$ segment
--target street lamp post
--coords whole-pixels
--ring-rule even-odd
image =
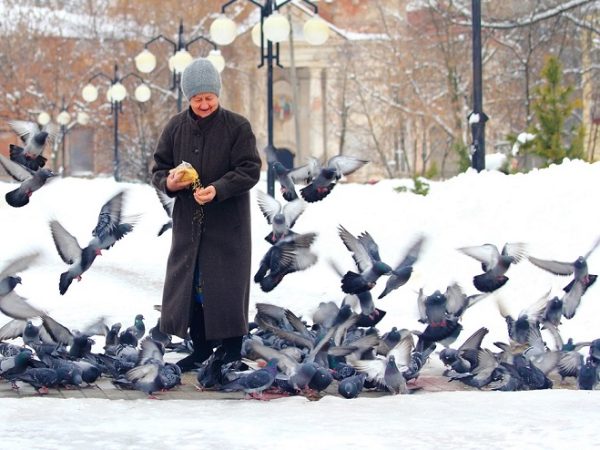
[[[472,49],[473,71],[473,110],[469,117],[469,123],[471,127],[473,147],[472,158],[472,167],[479,172],[485,169],[485,124],[488,118],[483,111],[482,100],[482,61],[481,38],[481,7],[480,0],[472,0]]]
[[[154,37],[144,44],[144,49],[135,58],[135,63],[138,70],[143,73],[150,73],[156,66],[156,57],[149,51],[148,46],[154,42],[161,39],[169,43],[173,46],[173,54],[168,60],[169,67],[172,72],[172,83],[170,89],[177,89],[177,109],[179,113],[182,109],[182,93],[180,87],[182,73],[185,68],[193,59],[192,55],[188,51],[189,46],[198,41],[202,40],[213,46],[206,58],[212,62],[220,73],[225,67],[225,61],[215,42],[201,35],[192,38],[186,41],[184,37],[184,33],[183,20],[180,20],[177,42],[168,38],[162,34]]]
[[[265,151],[267,158],[267,191],[269,195],[274,196],[274,170],[271,164],[276,161],[276,150],[273,139],[273,63],[282,68],[279,59],[279,43],[285,41],[288,37],[291,27],[286,17],[280,14],[278,10],[292,0],[266,0],[261,3],[254,0],[246,0],[260,8],[260,23],[256,24],[252,31],[253,39],[261,47],[261,55],[259,68],[267,64],[267,144]],[[225,16],[225,9],[238,0],[230,0],[221,7],[221,15],[212,23],[210,29],[211,37],[218,45],[228,45],[236,38],[236,23]],[[301,0],[312,8],[315,15],[305,23],[303,30],[306,41],[314,45],[319,45],[327,41],[329,29],[325,22],[318,15],[318,7],[309,0]]]
[[[89,79],[87,85],[83,88],[82,93],[83,98],[88,102],[92,102],[96,100],[98,96],[97,88],[90,83],[96,78],[105,78],[112,84],[107,92],[107,99],[111,104],[111,113],[113,114],[114,132],[114,154],[113,158],[114,168],[114,177],[116,181],[120,181],[119,140],[118,134],[119,118],[119,113],[122,112],[122,103],[127,95],[127,91],[125,87],[122,83],[126,78],[133,77],[138,78],[142,83],[136,87],[134,95],[137,101],[142,102],[148,101],[151,97],[151,93],[149,88],[141,77],[135,73],[131,72],[123,76],[119,75],[117,63],[115,64],[112,77],[102,72],[98,72]]]

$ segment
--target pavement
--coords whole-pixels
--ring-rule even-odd
[[[123,388],[112,383],[111,378],[101,377],[93,385],[80,387],[49,389],[47,394],[39,394],[29,384],[17,382],[19,389],[13,389],[10,382],[0,381],[0,398],[46,397],[51,398],[96,398],[112,400],[131,400],[148,399],[147,395],[140,391]],[[224,392],[213,390],[198,390],[195,371],[183,374],[182,384],[168,391],[154,394],[156,398],[163,400],[241,400],[249,398],[242,392]],[[414,389],[414,395],[425,395],[429,393],[455,391],[474,391],[478,390],[456,381],[450,382],[440,372],[438,367],[430,367],[426,366],[417,380],[408,383],[409,389]],[[337,383],[335,379],[326,390],[314,396],[307,397],[308,399],[317,401],[326,396],[332,395],[341,398],[337,391]],[[577,389],[575,381],[571,379],[565,383],[561,383],[559,378],[551,376],[554,383],[554,389]],[[385,392],[364,390],[361,394],[360,398],[379,397],[391,394]]]

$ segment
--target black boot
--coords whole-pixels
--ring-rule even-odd
[[[222,347],[225,353],[223,360],[223,364],[231,363],[232,362],[241,360],[242,335],[237,337],[233,337],[222,339]]]
[[[206,340],[205,334],[204,315],[202,305],[199,303],[195,303],[193,308],[192,319],[190,325],[190,334],[193,344],[193,353],[175,363],[178,365],[182,372],[185,372],[196,369],[213,354],[213,348],[209,341]]]

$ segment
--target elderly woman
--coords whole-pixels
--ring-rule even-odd
[[[163,130],[154,154],[153,183],[158,189],[175,198],[173,213],[173,232],[164,285],[161,316],[161,331],[185,338],[188,329],[195,351],[177,363],[183,371],[191,370],[208,358],[220,340],[226,353],[224,363],[239,360],[243,335],[248,331],[248,313],[251,261],[250,189],[259,181],[261,162],[256,147],[255,137],[248,119],[220,106],[219,99],[221,84],[220,75],[210,61],[201,58],[193,61],[182,73],[181,88],[189,103],[188,109],[172,117]],[[184,170],[176,169],[183,162],[188,162],[197,172],[200,178],[195,183]]]

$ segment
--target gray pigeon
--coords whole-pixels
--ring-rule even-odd
[[[326,166],[321,167],[319,161],[313,158],[307,165],[290,172],[290,176],[295,182],[299,182],[303,181],[309,184],[300,190],[302,197],[308,202],[313,202],[320,201],[328,195],[343,176],[351,174],[369,162],[370,161],[344,155],[336,155],[328,160]]]
[[[364,387],[364,382],[366,378],[366,373],[358,373],[358,374],[348,377],[340,381],[338,388],[338,393],[345,398],[348,399],[356,398],[362,391]]]
[[[156,342],[149,338],[142,341],[140,354],[136,366],[127,372],[126,376],[128,380],[132,382],[135,388],[144,392],[150,396],[155,392],[164,388],[160,374],[162,366],[164,368],[163,354]]]
[[[597,275],[589,274],[588,269],[587,260],[600,243],[600,238],[598,238],[588,252],[584,256],[580,256],[573,262],[562,262],[551,260],[545,260],[533,257],[528,258],[530,262],[539,267],[556,275],[566,276],[573,275],[573,279],[562,289],[566,292],[562,299],[563,305],[563,314],[566,319],[573,318],[583,296],[589,287],[596,281]]]
[[[483,274],[477,275],[473,278],[473,284],[480,292],[492,292],[503,286],[509,280],[505,275],[511,264],[520,262],[527,256],[525,243],[506,243],[500,253],[495,245],[491,244],[486,244],[479,246],[464,247],[457,249],[461,252],[478,260],[482,266]]]
[[[21,138],[25,144],[24,149],[26,156],[33,159],[42,153],[48,138],[56,138],[59,131],[56,125],[50,122],[41,129],[39,128],[38,124],[30,121],[16,120],[8,121],[8,123],[11,127]]]
[[[291,234],[281,239],[271,246],[260,262],[259,268],[254,276],[254,281],[260,284],[261,288],[264,292],[269,292],[275,288],[282,280],[286,275],[309,268],[317,262],[317,255],[312,252],[310,248],[316,238],[316,233],[307,233],[303,234]]]
[[[265,238],[269,243],[273,244],[294,231],[291,230],[299,216],[303,213],[306,207],[306,203],[301,199],[297,199],[289,202],[282,206],[279,201],[259,190],[257,192],[257,199],[259,207],[269,224],[272,225],[272,230]]]
[[[34,171],[8,159],[0,154],[0,163],[11,177],[17,181],[21,182],[19,187],[6,193],[5,198],[8,204],[13,207],[21,207],[27,205],[32,194],[43,186],[51,178],[55,176],[53,172],[47,169],[41,168],[36,171]]]
[[[418,259],[425,239],[424,236],[419,236],[411,246],[402,260],[391,272],[391,274],[388,279],[384,291],[377,297],[380,299],[384,297],[392,291],[404,285],[411,277],[413,270],[413,266]]]
[[[50,222],[51,233],[57,250],[62,260],[69,265],[69,269],[60,275],[59,288],[60,294],[64,295],[74,279],[81,280],[81,275],[90,268],[96,257],[102,254],[101,250],[107,250],[133,229],[132,223],[122,223],[122,208],[124,197],[124,191],[120,191],[108,200],[102,207],[99,214],[96,226],[92,232],[92,238],[86,247],[81,248],[76,238],[71,235],[56,219]]]
[[[354,294],[370,290],[375,286],[377,280],[382,276],[391,272],[391,267],[382,261],[379,255],[379,250],[377,244],[368,232],[364,232],[357,237],[353,235],[340,224],[338,228],[339,235],[347,249],[351,252],[359,272],[348,271],[342,278],[342,289],[345,293]]]
[[[244,373],[241,377],[234,381],[223,386],[222,390],[226,391],[237,390],[241,390],[253,397],[263,398],[263,392],[271,387],[274,382],[277,371],[278,360],[274,358],[268,361],[265,367],[248,373]]]

